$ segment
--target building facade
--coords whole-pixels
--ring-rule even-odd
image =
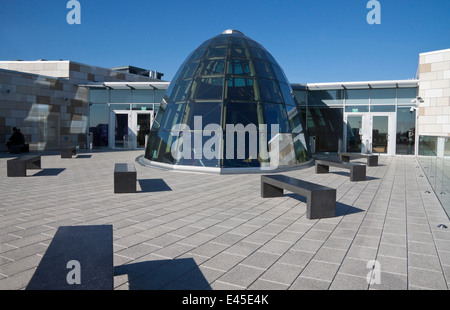
[[[83,148],[89,148],[89,102],[90,90],[82,85],[93,83],[122,82],[144,82],[161,81],[146,76],[97,67],[69,61],[0,61],[0,147],[5,148],[5,143],[11,134],[13,127],[20,128],[30,146],[30,150],[57,150],[67,145],[76,146]]]
[[[450,156],[450,49],[419,54],[419,60],[418,77],[419,81],[418,120],[418,128],[420,139],[419,143],[422,145],[422,151],[420,155],[443,156]]]
[[[83,148],[144,148],[147,134],[170,83],[160,80],[162,73],[133,67],[100,68],[71,61],[40,61],[0,61],[0,148],[5,149],[5,143],[11,134],[13,126],[20,128],[32,150],[57,150],[66,145],[73,145]],[[302,116],[305,132],[313,152],[336,152],[340,150],[355,152],[369,152],[391,155],[426,155],[442,157],[450,155],[450,49],[419,54],[416,77],[410,80],[291,84],[296,104]]]

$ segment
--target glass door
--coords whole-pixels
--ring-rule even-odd
[[[387,154],[388,152],[389,130],[389,116],[373,116],[372,131],[372,153]]]
[[[396,121],[395,112],[393,113],[371,113],[371,144],[370,148],[372,153],[379,154],[395,155],[396,143]]]
[[[117,148],[129,148],[129,130],[128,117],[128,113],[121,113],[116,112],[115,115],[114,139],[115,141],[114,147]]]
[[[347,129],[346,136],[346,152],[358,152],[358,153],[362,152],[362,133],[363,119],[362,115],[346,115],[346,125]]]
[[[137,121],[136,128],[136,147],[139,148],[145,148],[146,144],[146,136],[149,134],[152,122],[152,113],[137,113],[136,120]]]

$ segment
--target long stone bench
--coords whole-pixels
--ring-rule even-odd
[[[76,147],[65,147],[61,149],[61,158],[72,158],[72,156],[76,155]]]
[[[111,225],[93,225],[91,226],[63,226],[59,227],[26,288],[28,290],[113,290],[113,285],[114,270],[113,261],[113,230]]]
[[[26,177],[27,173],[27,169],[41,169],[41,155],[27,155],[13,159],[7,160],[7,177]]]
[[[378,166],[378,155],[369,154],[357,153],[339,153],[340,158],[341,162],[349,162],[350,160],[350,158],[366,158],[367,160],[367,165],[370,166]]]
[[[334,217],[336,213],[336,189],[305,181],[282,175],[261,175],[261,197],[265,198],[274,197],[282,197],[285,190],[306,197],[307,201],[307,210],[306,215],[307,219],[316,219]]]
[[[116,163],[114,171],[114,193],[136,193],[137,171],[132,163]]]
[[[357,164],[348,162],[341,162],[325,160],[315,160],[315,171],[317,174],[328,173],[329,171],[329,167],[332,166],[340,168],[349,169],[350,171],[350,181],[366,181],[366,165]]]

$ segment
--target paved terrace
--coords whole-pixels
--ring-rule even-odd
[[[0,290],[17,290],[25,288],[59,226],[112,224],[114,228],[115,289],[211,289],[215,290],[274,289],[286,290],[325,289],[431,289],[448,290],[450,286],[450,229],[437,228],[438,223],[449,226],[449,221],[416,159],[411,157],[381,157],[379,167],[367,167],[368,181],[350,183],[348,171],[330,167],[330,174],[316,175],[313,167],[284,173],[291,176],[337,188],[337,216],[331,219],[309,220],[305,217],[306,205],[302,196],[289,193],[280,198],[260,198],[260,175],[216,175],[165,171],[142,166],[135,161],[142,151],[117,152],[117,151],[86,153],[74,159],[61,159],[59,154],[42,156],[42,171],[29,170],[27,178],[6,178],[6,153],[0,157]],[[138,194],[113,194],[113,171],[115,162],[135,162],[138,175]],[[368,284],[366,277],[370,270],[367,266],[370,260],[378,260],[381,272],[380,283]]]

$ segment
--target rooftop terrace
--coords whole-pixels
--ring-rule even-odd
[[[367,182],[350,182],[348,172],[332,167],[329,174],[315,174],[313,167],[282,173],[337,189],[337,217],[318,220],[307,220],[305,198],[287,192],[283,198],[260,198],[260,174],[222,175],[176,172],[141,166],[136,160],[144,151],[104,151],[79,154],[77,158],[61,159],[59,154],[42,153],[42,171],[28,171],[27,178],[6,178],[7,153],[0,156],[0,290],[20,290],[26,287],[59,226],[112,224],[114,237],[115,290],[139,289],[288,290],[317,289],[321,290],[350,289],[423,289],[448,290],[450,286],[450,229],[437,228],[440,223],[450,227],[449,220],[416,158],[405,156],[390,157],[382,155],[379,167],[367,167]],[[138,179],[138,192],[134,194],[113,194],[113,170],[115,162],[135,162]],[[379,261],[381,276],[379,283],[369,284],[366,277],[369,272],[368,261]]]

